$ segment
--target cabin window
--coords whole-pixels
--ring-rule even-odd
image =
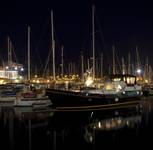
[[[121,81],[121,78],[114,78],[113,81]]]
[[[127,84],[135,84],[135,78],[133,77],[127,77]]]

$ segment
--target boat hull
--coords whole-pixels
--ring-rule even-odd
[[[139,103],[141,98],[137,96],[132,97],[132,96],[129,97],[125,96],[109,95],[93,94],[89,94],[78,92],[65,91],[61,90],[50,89],[46,89],[46,94],[50,99],[52,103],[53,106],[57,108],[74,109],[87,108],[91,108],[108,107],[112,107],[124,105],[126,104],[127,105],[138,103]]]

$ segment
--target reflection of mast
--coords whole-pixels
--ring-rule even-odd
[[[12,111],[10,112],[9,113],[9,137],[11,148],[12,149],[13,149],[14,143],[14,115]]]
[[[51,23],[52,37],[52,46],[53,60],[53,80],[55,80],[55,45],[54,34],[53,21],[53,11],[51,11]]]
[[[29,129],[29,150],[31,150],[31,121],[30,117],[28,121]]]

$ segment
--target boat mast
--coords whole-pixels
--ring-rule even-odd
[[[115,48],[114,44],[112,48],[113,54],[113,73],[114,75],[116,71],[115,70]]]
[[[122,56],[122,74],[125,74],[125,69],[124,58]]]
[[[61,51],[61,75],[63,79],[63,74],[64,72],[63,69],[64,71],[63,66],[64,66],[63,61],[64,63],[63,58],[63,52],[64,48],[62,44]]]
[[[138,47],[136,45],[136,50],[137,62],[137,69],[140,69],[140,62],[138,50]]]
[[[87,68],[89,71],[90,67],[90,63],[88,58],[87,60]]]
[[[95,80],[95,38],[94,34],[95,32],[94,30],[95,26],[94,21],[95,17],[94,19],[95,10],[95,6],[93,4],[92,6],[92,42],[93,56],[93,80]]]
[[[148,80],[149,83],[149,70],[148,57],[146,59],[145,70],[144,74],[144,78]]]
[[[128,62],[128,74],[131,74],[131,56],[129,51]]]
[[[11,47],[11,42],[9,37],[9,35],[7,39],[8,45],[8,67],[10,68],[12,65],[12,50],[11,52],[12,48],[11,50],[12,45]]]
[[[103,53],[101,53],[101,79],[103,76]]]
[[[82,77],[82,82],[84,82],[84,65],[83,52],[81,52],[81,65]]]
[[[55,46],[54,33],[53,20],[53,11],[51,11],[51,24],[52,38],[52,46],[53,60],[53,80],[55,80]]]
[[[28,25],[28,81],[30,81],[30,27]]]

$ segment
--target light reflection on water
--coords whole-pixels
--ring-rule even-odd
[[[103,147],[108,147],[113,146],[118,148],[122,145],[126,145],[126,147],[130,147],[133,143],[138,146],[149,144],[153,135],[153,99],[149,99],[142,101],[140,105],[134,106],[130,106],[125,108],[105,110],[75,111],[56,111],[51,108],[47,110],[34,110],[27,108],[18,108],[0,107],[0,127],[1,147],[5,147],[5,149],[20,149],[25,150],[42,149],[46,150],[53,149],[100,149]]]

